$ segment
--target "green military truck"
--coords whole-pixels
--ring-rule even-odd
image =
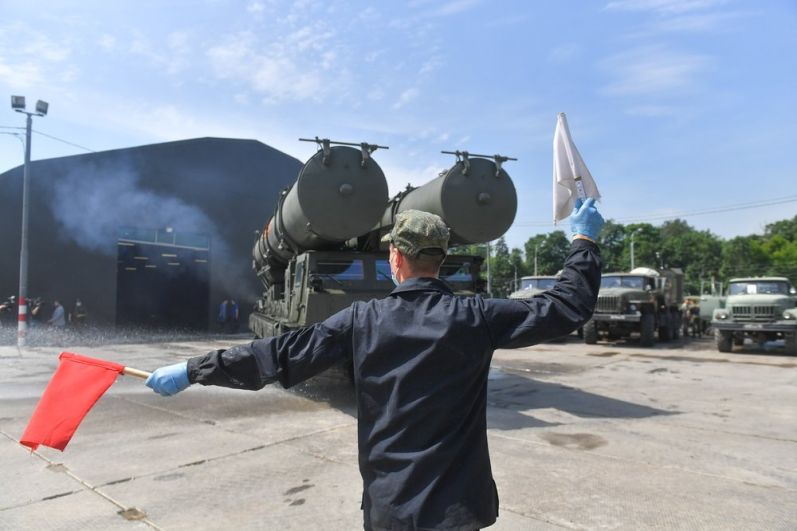
[[[797,291],[786,277],[751,277],[730,279],[725,308],[716,309],[713,314],[712,323],[717,347],[720,352],[731,352],[734,345],[743,345],[745,337],[761,343],[771,340],[784,339],[786,353],[797,354]]]
[[[511,293],[508,298],[510,299],[523,300],[527,300],[538,294],[553,288],[557,281],[557,276],[523,276],[518,290]]]
[[[602,275],[598,299],[593,317],[583,326],[583,337],[586,344],[595,344],[602,335],[610,339],[617,339],[638,334],[642,346],[653,346],[658,335],[658,341],[668,341],[679,337],[682,320],[679,305],[682,299],[683,285],[683,272],[679,269],[668,269],[660,271],[639,266],[628,273],[610,273]]]

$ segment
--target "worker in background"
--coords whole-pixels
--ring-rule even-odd
[[[65,311],[63,307],[58,300],[54,300],[53,304],[54,308],[51,318],[46,322],[50,325],[56,328],[64,328],[66,325]]]

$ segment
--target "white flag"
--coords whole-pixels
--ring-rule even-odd
[[[559,113],[553,141],[553,209],[554,223],[566,218],[571,215],[576,199],[580,196],[583,200],[589,197],[597,199],[601,197],[596,184],[572,140],[564,113]]]

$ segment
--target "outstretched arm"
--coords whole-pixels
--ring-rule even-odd
[[[145,383],[161,394],[171,395],[194,383],[244,389],[256,390],[276,381],[286,388],[301,382],[327,369],[337,361],[351,355],[351,310],[347,308],[322,322],[274,337],[259,339],[245,345],[212,351],[205,355],[192,358],[182,364],[157,369]],[[166,387],[176,378],[181,385]]]
[[[594,310],[600,285],[601,263],[599,250],[595,241],[604,222],[592,199],[588,199],[584,202],[578,201],[571,217],[571,249],[558,282],[552,289],[536,296],[527,301],[495,299],[484,300],[484,311],[495,348],[512,348],[531,345],[568,334],[589,320]]]

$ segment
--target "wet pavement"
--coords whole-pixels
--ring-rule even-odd
[[[681,341],[645,349],[632,341],[585,346],[573,337],[568,341],[496,353],[490,377],[488,423],[493,469],[502,506],[495,530],[556,529],[794,529],[797,518],[797,358],[782,355],[777,347],[749,345],[730,354],[717,353],[709,339]],[[58,351],[69,350],[146,370],[247,340],[243,338],[174,336],[98,340],[67,339],[58,346],[44,340],[19,356],[16,348],[0,346],[0,457],[4,483],[0,493],[0,529],[361,529],[361,482],[357,468],[355,406],[343,373],[336,370],[288,391],[273,386],[254,392],[195,386],[173,398],[159,397],[132,377],[121,377],[89,413],[64,453],[43,447],[33,454],[16,442],[56,366]]]

